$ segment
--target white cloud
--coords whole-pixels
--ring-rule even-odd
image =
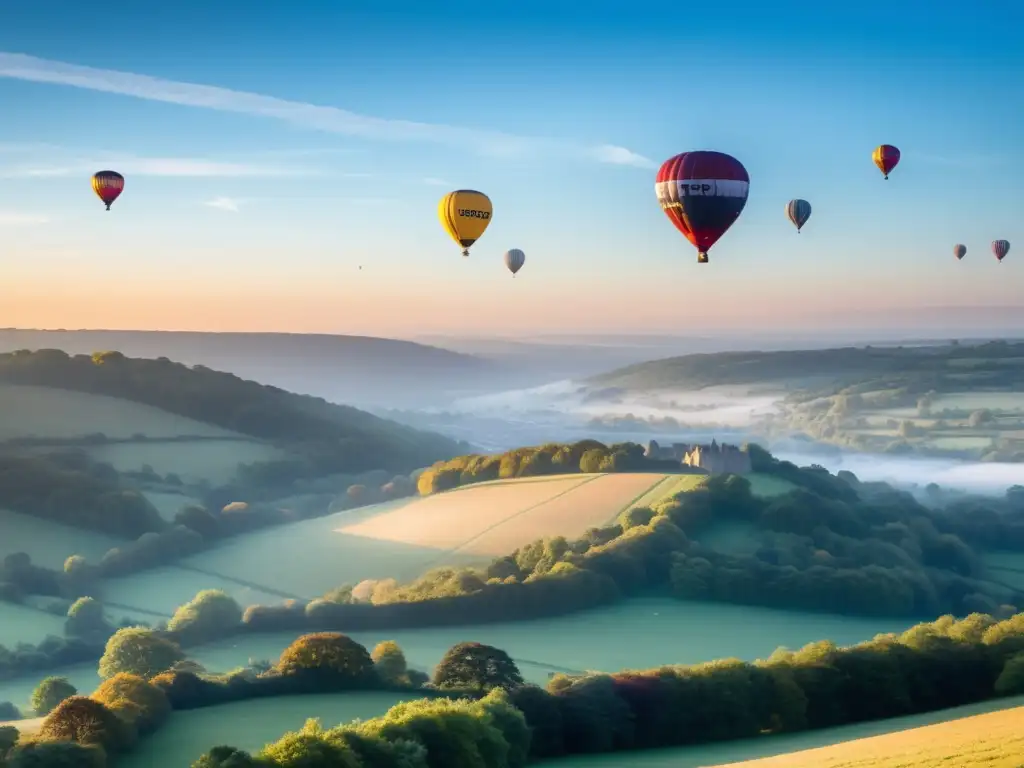
[[[445,187],[452,186],[450,182],[446,181],[446,180],[433,177],[426,177],[422,180],[424,184],[431,186],[440,186]]]
[[[0,76],[19,80],[62,85],[168,103],[273,118],[311,129],[375,140],[431,142],[473,149],[486,155],[509,156],[536,151],[564,154],[611,164],[654,168],[653,162],[627,149],[613,145],[581,146],[549,139],[521,137],[493,131],[409,121],[377,118],[334,107],[322,106],[218,87],[173,81],[144,75],[82,66],[15,53],[0,52]]]
[[[8,211],[0,211],[0,227],[33,226],[44,224],[48,222],[49,218],[42,215]]]
[[[641,168],[652,168],[656,167],[654,162],[647,158],[622,147],[611,145],[602,145],[592,149],[593,159],[603,163],[631,166]]]
[[[233,198],[225,197],[217,197],[204,203],[205,206],[225,211],[237,213],[240,209],[240,205],[241,201]]]

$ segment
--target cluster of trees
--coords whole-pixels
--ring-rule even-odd
[[[408,669],[401,648],[387,640],[372,652],[341,633],[308,634],[291,643],[274,665],[263,661],[223,674],[210,674],[186,659],[179,646],[149,631],[122,630],[112,637],[99,671],[104,681],[91,696],[81,696],[61,677],[44,680],[32,697],[35,711],[45,715],[38,737],[19,742],[16,730],[0,731],[0,758],[10,768],[44,765],[106,766],[107,759],[130,750],[139,738],[159,728],[174,710],[192,709],[258,697],[387,688],[421,690],[425,699],[398,705],[382,717],[325,730],[314,720],[252,755],[230,746],[216,747],[193,763],[193,768],[347,765],[437,768],[465,764],[511,768],[557,756],[668,747],[828,727],[924,712],[1024,693],[1024,613],[1002,621],[980,613],[958,620],[948,616],[844,649],[824,640],[795,651],[778,649],[766,659],[751,663],[728,659],[690,666],[664,666],[647,670],[553,676],[545,688],[525,683],[513,660],[501,649],[473,642],[459,643],[447,651],[431,677]]]
[[[459,452],[458,442],[433,433],[422,432],[353,408],[329,403],[321,398],[298,395],[199,365],[190,367],[161,357],[156,360],[129,358],[116,351],[71,356],[60,350],[20,351],[0,355],[0,382],[55,387],[115,397],[142,403],[179,415],[269,441],[290,449],[295,458],[259,467],[250,467],[250,474],[276,483],[282,476],[291,479],[374,469],[408,471]]]
[[[644,456],[644,446],[630,442],[607,445],[595,440],[586,439],[572,443],[550,443],[539,446],[518,448],[494,455],[467,454],[436,463],[420,474],[417,484],[419,492],[424,495],[449,490],[464,485],[491,480],[559,474],[613,472],[680,471],[680,461],[649,459]]]
[[[277,663],[259,662],[222,674],[210,674],[186,657],[180,646],[163,634],[142,628],[125,628],[110,637],[98,670],[103,683],[90,696],[83,696],[63,677],[44,679],[32,694],[33,713],[44,718],[37,737],[19,739],[17,728],[0,729],[0,765],[9,768],[65,765],[86,768],[103,768],[111,758],[132,750],[139,738],[150,734],[165,722],[173,710],[189,709],[260,697],[376,689],[419,689],[430,681],[427,674],[408,668],[402,649],[392,641],[381,642],[372,652],[344,635],[335,633],[312,634],[299,637],[283,652]],[[195,629],[196,616],[179,611],[176,622]],[[211,600],[206,609],[231,610],[226,601]],[[424,695],[453,695],[424,690]]]
[[[157,511],[142,494],[123,485],[119,473],[109,464],[92,461],[84,451],[69,450],[45,455],[19,455],[8,450],[0,453],[0,507],[65,524],[100,531],[118,536],[136,537],[149,531],[158,530],[163,524]]]

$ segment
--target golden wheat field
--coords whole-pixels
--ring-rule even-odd
[[[720,768],[1009,768],[1024,767],[1024,706],[1013,709],[968,717],[943,723],[847,742],[830,746],[755,760],[721,765]]]
[[[562,536],[570,539],[579,538],[588,528],[610,525],[625,510],[633,506],[653,487],[661,485],[665,479],[662,475],[638,474],[589,475],[587,480],[534,506],[524,506],[522,510],[498,522],[454,548],[453,552],[491,558],[509,554],[517,548],[539,538]]]
[[[568,475],[552,477],[548,482],[535,482],[516,484],[474,484],[447,492],[410,500],[388,512],[338,529],[338,532],[367,539],[392,542],[444,551],[456,551],[468,542],[557,497],[576,498],[576,489],[602,479],[604,475]],[[560,520],[550,520],[546,531],[537,529],[524,540],[509,537],[500,551],[493,552],[493,557],[508,554],[518,547],[543,536],[572,535],[572,531],[564,530]],[[607,521],[606,509],[590,510],[591,523],[587,527],[601,525]],[[643,476],[648,485],[660,480],[660,476]],[[615,500],[619,509],[633,497]]]

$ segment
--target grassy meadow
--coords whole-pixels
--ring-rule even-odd
[[[147,465],[160,475],[175,473],[187,482],[207,481],[216,485],[230,481],[239,464],[282,458],[282,450],[248,436],[136,402],[106,396],[46,387],[3,384],[0,388],[0,411],[6,416],[0,427],[0,442],[18,438],[53,439],[55,443],[101,433],[114,442],[83,447],[95,460],[109,463],[122,472],[138,471]]]
[[[34,562],[44,567],[61,569],[66,558],[74,554],[79,554],[96,563],[107,550],[125,542],[117,538],[101,533],[81,529],[7,510],[0,509],[0,558],[16,552],[26,552]]]
[[[27,605],[0,602],[0,645],[11,648],[21,642],[36,644],[48,635],[63,636],[64,617],[52,614]]]
[[[122,399],[55,388],[0,384],[0,410],[5,417],[0,427],[0,440],[24,437],[66,439],[101,433],[112,439],[127,439],[137,434],[143,434],[150,438],[163,438],[189,436],[210,438],[249,439],[239,434],[202,422],[180,416],[149,406]]]
[[[390,707],[402,701],[420,697],[386,692],[354,692],[342,694],[323,694],[259,699],[222,705],[215,708],[175,712],[170,721],[150,737],[142,740],[137,748],[118,761],[119,768],[178,768],[188,765],[211,748],[220,744],[228,744],[254,752],[287,731],[299,729],[308,718],[318,718],[327,727],[357,719],[367,719],[384,714]]]
[[[915,623],[911,620],[868,618],[786,611],[722,603],[686,602],[666,597],[631,600],[598,609],[542,620],[465,626],[350,633],[353,638],[370,649],[382,640],[393,639],[401,645],[411,667],[430,672],[451,645],[470,639],[505,649],[517,662],[525,679],[543,685],[550,673],[564,671],[643,669],[665,664],[691,664],[730,656],[748,660],[766,657],[779,646],[794,648],[827,637],[842,645],[854,644],[885,632],[900,632]],[[255,659],[275,660],[297,635],[292,632],[242,636],[192,649],[189,655],[212,671],[227,671]],[[26,702],[41,675],[0,682],[0,701]],[[94,662],[46,673],[64,675],[81,691],[91,691],[99,683]]]

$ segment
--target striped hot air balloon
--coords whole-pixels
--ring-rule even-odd
[[[123,175],[114,171],[104,170],[96,173],[92,176],[91,182],[93,190],[106,206],[106,210],[110,210],[112,203],[119,197],[123,190],[125,181]]]
[[[657,174],[655,191],[661,207],[673,224],[698,251],[698,263],[707,263],[709,250],[737,220],[745,207],[749,191],[749,174],[740,161],[725,153],[701,150],[686,152],[675,156],[664,162]]]
[[[786,214],[790,221],[796,226],[798,234],[811,215],[811,207],[810,203],[802,199],[792,199],[786,206]]]
[[[504,256],[504,260],[507,267],[514,277],[525,263],[525,255],[523,251],[517,248],[513,248],[506,252]]]
[[[991,245],[992,250],[998,261],[1002,261],[1008,253],[1010,249],[1010,243],[1006,240],[994,240]]]
[[[962,260],[967,252],[967,247],[963,244],[956,244],[953,249],[953,253],[957,260]]]

